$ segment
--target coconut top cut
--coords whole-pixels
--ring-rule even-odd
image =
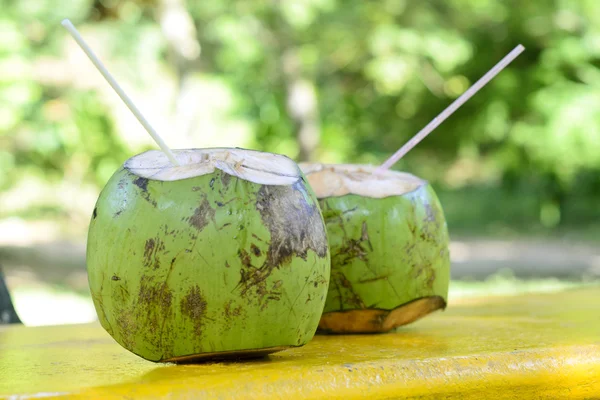
[[[317,197],[322,198],[341,196],[352,194],[374,198],[381,198],[400,195],[413,191],[426,184],[427,182],[413,175],[407,173],[388,170],[382,173],[374,174],[376,167],[369,165],[302,163],[300,163],[300,167],[305,174]]]
[[[132,173],[143,178],[161,181],[174,181],[191,178],[213,173],[217,169],[235,177],[258,184],[271,185],[290,185],[296,183],[301,176],[301,172],[295,162],[285,156],[271,153],[235,148],[212,148],[208,149],[196,149],[172,150],[180,166],[173,166],[163,151],[151,150],[132,157],[125,162],[124,167]]]

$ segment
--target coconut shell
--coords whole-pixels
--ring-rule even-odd
[[[263,185],[238,178],[218,169],[205,175],[171,181],[160,181],[140,177],[124,166],[113,175],[99,196],[89,228],[87,259],[90,287],[95,307],[102,325],[118,343],[139,356],[152,361],[193,361],[204,358],[222,358],[256,356],[307,343],[315,333],[325,300],[330,276],[330,261],[324,224],[315,196],[302,174],[293,185]]]
[[[372,197],[351,193],[322,197],[319,201],[327,227],[331,256],[331,282],[319,329],[324,332],[346,333],[351,332],[384,332],[414,321],[436,310],[446,308],[450,275],[449,240],[447,227],[442,208],[434,191],[428,183],[412,176],[407,182],[412,182],[409,191],[399,194]],[[318,182],[324,191],[331,192],[333,186]],[[312,182],[314,176],[309,173],[307,178]],[[386,179],[392,179],[394,173],[390,173]]]

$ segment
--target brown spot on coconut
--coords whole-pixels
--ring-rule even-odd
[[[197,337],[202,336],[202,327],[204,322],[207,305],[207,302],[201,294],[201,290],[198,285],[191,287],[187,295],[185,295],[181,301],[181,311],[184,316],[188,317],[194,326],[194,332]]]
[[[343,333],[356,332],[385,332],[414,321],[432,312],[446,307],[450,266],[448,247],[449,238],[446,224],[441,206],[431,186],[425,181],[407,173],[391,171],[373,174],[375,168],[370,166],[349,165],[300,164],[320,203],[327,228],[331,255],[331,283],[319,327],[319,331]]]
[[[215,214],[215,210],[211,206],[205,196],[200,205],[194,210],[194,214],[188,218],[189,223],[197,229],[201,230],[212,220],[214,220]]]

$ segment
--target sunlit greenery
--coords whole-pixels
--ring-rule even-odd
[[[0,217],[61,220],[66,233],[83,234],[99,189],[126,158],[155,145],[59,24],[63,18],[70,18],[169,144],[174,147],[242,146],[282,153],[294,158],[338,162],[380,163],[520,42],[528,50],[395,167],[429,179],[436,185],[447,210],[451,229],[492,232],[501,229],[547,231],[571,226],[586,229],[600,220],[600,2],[593,0],[494,1],[490,0],[413,1],[301,0],[293,1],[77,0],[0,0]]]

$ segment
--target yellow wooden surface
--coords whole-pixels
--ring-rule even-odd
[[[470,399],[576,398],[583,399],[600,398],[600,287],[550,294],[481,300],[452,304],[446,312],[436,314],[391,334],[342,336],[318,336],[306,347],[281,352],[259,361],[219,363],[185,366],[154,364],[140,359],[121,348],[97,324],[33,328],[15,327],[0,327],[0,396],[11,399],[59,395],[101,399],[176,398],[335,399],[453,398]]]

